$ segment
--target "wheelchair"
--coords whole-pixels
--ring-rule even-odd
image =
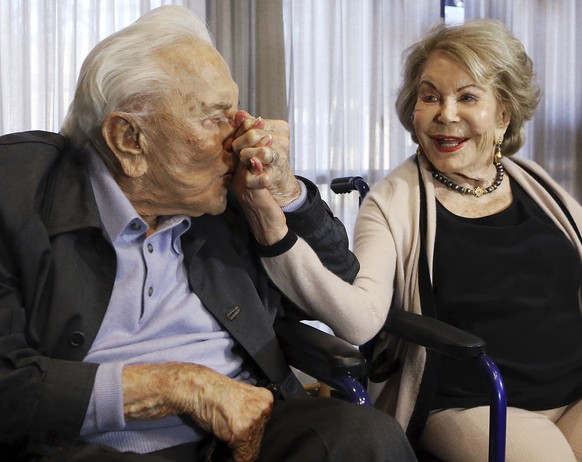
[[[337,395],[359,405],[372,405],[366,390],[367,381],[381,381],[398,369],[398,363],[394,361],[393,353],[385,350],[380,352],[372,362],[372,347],[369,343],[358,348],[338,338],[303,323],[281,318],[274,327],[290,364],[301,371],[330,386]],[[493,361],[486,354],[486,344],[481,338],[436,319],[403,310],[391,310],[383,330],[395,338],[422,346],[433,352],[450,356],[459,360],[475,362],[483,372],[488,384],[490,401],[489,442],[489,462],[505,462],[506,426],[506,411],[507,405],[505,389],[501,373]],[[338,195],[358,190],[360,204],[369,190],[369,186],[361,176],[334,179],[330,188]],[[431,455],[418,453],[420,460],[436,460]]]

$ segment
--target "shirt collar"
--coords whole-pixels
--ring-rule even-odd
[[[98,153],[94,151],[89,154],[89,174],[103,226],[111,243],[115,243],[119,239],[129,242],[142,237],[146,233],[148,226],[140,216],[114,179],[111,173]],[[179,237],[190,228],[191,222],[190,217],[183,215],[160,217],[156,233],[164,232],[172,228],[172,245],[175,252],[180,253]]]

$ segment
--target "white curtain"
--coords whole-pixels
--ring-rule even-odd
[[[342,176],[362,175],[372,184],[415,151],[407,132],[401,127],[394,110],[395,93],[400,83],[401,53],[421,36],[431,25],[440,20],[441,0],[419,0],[414,2],[403,0],[283,0],[288,92],[294,161],[296,172],[316,181],[323,195],[351,232],[359,204],[354,196],[336,196],[328,189],[331,179]],[[527,144],[518,155],[534,159],[540,163],[565,187],[578,198],[582,198],[582,162],[577,162],[578,154],[582,154],[582,100],[579,90],[582,86],[582,34],[576,26],[576,19],[582,16],[582,2],[571,0],[465,0],[465,18],[490,17],[502,20],[525,45],[535,64],[540,83],[544,90],[543,98],[534,120],[527,125]]]
[[[501,20],[524,43],[526,50],[534,62],[534,66],[542,91],[541,102],[533,119],[526,127],[526,145],[518,155],[530,158],[541,164],[554,178],[580,201],[582,200],[582,119],[582,31],[577,23],[582,14],[582,2],[574,0],[470,0],[465,2],[466,18],[492,17]]]
[[[287,81],[294,164],[297,173],[317,182],[323,196],[351,233],[357,211],[358,203],[355,193],[345,196],[334,195],[328,187],[332,179],[343,176],[363,176],[370,184],[378,181],[389,170],[415,152],[414,147],[408,135],[398,121],[394,107],[395,93],[400,83],[401,54],[405,47],[419,39],[423,32],[440,18],[440,0],[420,0],[413,2],[402,0],[283,0],[287,72]]]
[[[215,38],[217,48],[229,66],[234,80],[239,85],[239,107],[248,111],[252,114],[266,118],[287,120],[288,114],[285,84],[285,68],[281,0],[207,0],[207,16],[211,32]]]
[[[58,131],[74,92],[79,69],[86,55],[98,41],[131,23],[144,13],[163,4],[178,4],[186,6],[205,18],[205,0],[0,0],[0,134],[33,129]]]

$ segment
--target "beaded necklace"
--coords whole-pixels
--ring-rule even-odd
[[[470,194],[478,198],[484,195],[492,192],[498,188],[502,182],[505,174],[504,169],[500,161],[496,159],[494,163],[497,173],[494,182],[489,186],[485,188],[478,186],[474,188],[460,186],[455,183],[445,176],[440,172],[433,168],[432,174],[434,178],[449,188],[461,194]]]

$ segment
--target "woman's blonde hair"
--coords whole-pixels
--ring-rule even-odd
[[[519,40],[513,36],[501,22],[489,19],[468,20],[462,25],[447,26],[441,23],[431,29],[424,38],[407,49],[404,53],[403,81],[397,95],[396,108],[401,123],[411,134],[413,141],[418,143],[413,124],[413,116],[418,94],[419,78],[429,57],[436,52],[442,53],[461,66],[479,83],[492,86],[498,101],[508,112],[511,120],[506,132],[502,146],[503,155],[515,154],[525,143],[524,123],[532,117],[539,101],[540,90],[535,80],[532,61]]]

